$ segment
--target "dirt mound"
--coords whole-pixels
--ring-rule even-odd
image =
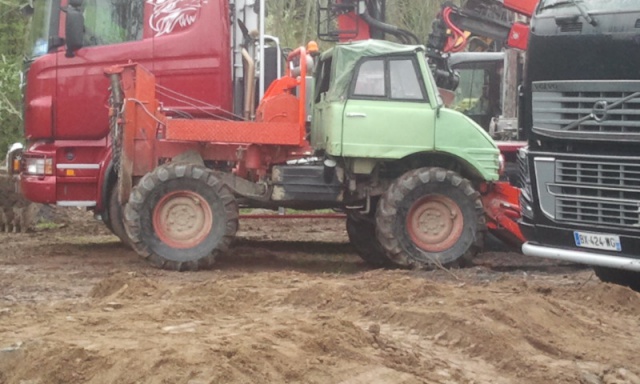
[[[312,336],[303,341],[302,348],[313,354],[326,354],[339,357],[348,358],[355,358],[366,359],[362,352],[362,349],[369,346],[373,343],[373,335],[366,332],[352,322],[345,320],[333,318],[322,319],[321,316],[319,327],[317,323],[312,327],[301,327],[301,331]]]
[[[69,210],[69,226],[30,234],[0,235],[0,380],[1,384],[100,383],[275,383],[408,384],[419,383],[638,384],[637,351],[640,344],[640,295],[627,289],[600,283],[588,269],[539,267],[531,258],[483,255],[484,265],[452,271],[370,271],[347,244],[343,221],[252,220],[242,229],[256,231],[240,239],[214,270],[195,273],[174,273],[150,269],[134,252],[117,246],[117,239],[106,232],[94,237],[91,226],[100,226],[88,212]]]
[[[0,353],[0,382],[5,383],[14,382],[7,377],[3,377],[3,372],[12,371],[12,377],[21,377],[20,383],[78,384],[87,382],[92,378],[102,369],[109,366],[108,362],[99,357],[97,353],[89,351],[84,348],[50,343],[32,343],[24,346],[18,351],[11,353]],[[42,372],[46,372],[46,381],[43,381]]]
[[[135,272],[131,272],[125,273],[121,272],[113,275],[99,282],[93,287],[89,293],[89,297],[96,299],[135,299],[147,297],[153,297],[161,295],[161,288],[160,284]]]
[[[592,290],[581,292],[578,297],[591,305],[597,306],[612,313],[621,313],[640,317],[640,293],[634,291],[626,287],[609,284],[601,284],[597,290]]]

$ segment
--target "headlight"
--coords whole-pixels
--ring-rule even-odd
[[[24,158],[24,170],[26,174],[33,175],[41,176],[48,175],[53,175],[53,159],[49,158],[28,158]]]

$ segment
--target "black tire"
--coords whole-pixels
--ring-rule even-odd
[[[130,199],[125,208],[125,228],[137,253],[159,268],[178,271],[207,269],[212,267],[216,257],[227,250],[238,228],[238,208],[236,200],[230,189],[205,167],[193,164],[177,163],[161,166],[144,176],[133,190]]]
[[[379,268],[392,267],[393,265],[389,260],[385,252],[376,237],[375,222],[373,218],[363,217],[351,214],[347,216],[346,225],[347,232],[350,242],[356,250],[359,256],[370,266],[374,268]]]
[[[107,200],[104,213],[101,214],[101,218],[104,224],[107,228],[109,231],[113,233],[113,229],[112,227],[110,218],[108,212],[108,206],[109,202]]]
[[[601,281],[628,287],[636,291],[640,291],[640,273],[632,271],[612,268],[595,266],[593,268],[596,275]]]
[[[118,199],[117,185],[115,185],[110,189],[109,199],[107,207],[108,227],[114,235],[118,237],[124,246],[130,249],[132,248],[130,239],[125,230],[123,208]]]
[[[404,174],[393,183],[380,199],[376,216],[376,235],[381,245],[392,262],[403,267],[420,268],[465,266],[473,258],[482,247],[486,230],[486,224],[483,207],[479,193],[473,188],[471,183],[456,173],[442,168],[421,168]],[[438,242],[431,242],[431,234]]]

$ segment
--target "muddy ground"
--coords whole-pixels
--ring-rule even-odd
[[[196,273],[176,273],[152,269],[86,214],[62,215],[67,224],[61,228],[43,228],[28,234],[0,234],[0,383],[348,383],[352,384],[407,383],[640,383],[640,295],[626,288],[600,283],[587,268],[529,259],[514,253],[486,252],[479,257],[474,268],[450,271],[400,271],[370,270],[360,260],[348,243],[342,220],[242,220],[239,237],[230,254],[220,260],[216,270]]]

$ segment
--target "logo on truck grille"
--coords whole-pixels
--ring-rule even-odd
[[[592,115],[594,119],[598,122],[602,122],[608,119],[608,114],[609,104],[608,102],[604,100],[600,100],[595,103],[592,110]]]

